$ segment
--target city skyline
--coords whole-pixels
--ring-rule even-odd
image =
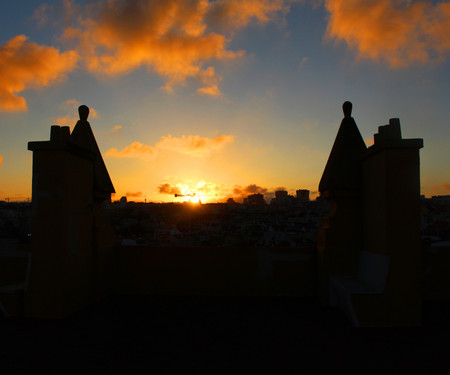
[[[448,150],[450,145],[449,108],[450,89],[444,78],[449,76],[450,3],[446,1],[429,2],[385,1],[242,1],[140,1],[48,1],[40,4],[34,1],[22,1],[0,5],[3,27],[0,36],[0,199],[31,198],[31,153],[25,149],[28,141],[47,140],[52,124],[75,126],[78,107],[82,103],[91,107],[90,122],[117,193],[114,200],[126,195],[129,200],[162,202],[179,201],[174,194],[195,194],[204,202],[284,189],[294,196],[297,189],[310,189],[313,199],[342,118],[341,104],[347,99],[354,103],[353,116],[367,145],[371,144],[373,134],[392,117],[399,117],[404,138],[424,138],[424,147],[421,151],[421,193],[427,196],[450,194],[450,180]]]

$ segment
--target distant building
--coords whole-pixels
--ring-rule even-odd
[[[287,198],[288,196],[288,192],[284,190],[280,190],[275,192],[275,197],[276,199],[280,199]]]
[[[309,202],[310,200],[310,191],[305,189],[300,189],[296,191],[296,198],[301,202]]]
[[[250,195],[246,198],[244,198],[244,203],[245,205],[256,206],[265,205],[264,195],[259,193]]]
[[[279,190],[275,192],[275,196],[276,197],[271,200],[271,205],[275,205],[284,206],[294,204],[295,199],[293,196],[289,195],[287,191],[283,190]]]
[[[450,195],[442,195],[438,196],[433,196],[430,198],[434,201],[438,201],[443,202],[447,201],[448,203],[450,200]]]
[[[235,205],[236,203],[233,198],[228,198],[226,203],[231,205]]]

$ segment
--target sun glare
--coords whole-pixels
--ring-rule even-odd
[[[188,199],[189,202],[197,204],[200,202],[200,197],[194,196],[195,197],[191,197],[190,199]]]
[[[196,204],[208,202],[213,196],[217,196],[212,190],[217,186],[211,183],[207,184],[202,180],[197,183],[195,187],[193,188],[186,184],[177,184],[176,187],[180,193],[177,193],[175,197],[179,197],[182,198],[182,202],[188,202]]]

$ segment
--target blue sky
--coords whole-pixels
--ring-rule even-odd
[[[229,0],[209,1],[196,0],[76,1],[18,1],[1,3],[0,64],[0,200],[31,197],[31,153],[26,148],[28,141],[48,139],[51,124],[75,126],[78,105],[86,103],[92,110],[89,119],[117,192],[117,198],[126,194],[129,200],[174,201],[174,192],[203,194],[202,201],[221,200],[260,191],[267,195],[282,186],[292,193],[300,187],[316,191],[342,117],[341,105],[346,99],[353,102],[353,115],[368,145],[379,125],[388,124],[389,118],[400,117],[403,138],[423,138],[425,146],[421,151],[422,193],[428,195],[450,194],[449,150],[450,146],[450,63],[450,3],[446,1],[425,2],[352,0],[304,1]]]

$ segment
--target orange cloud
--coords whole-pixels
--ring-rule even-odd
[[[65,78],[66,74],[74,69],[78,58],[76,52],[72,51],[62,52],[53,47],[42,46],[32,42],[27,41],[27,37],[23,35],[18,35],[0,47],[0,111],[8,111],[12,112],[27,111],[26,99],[17,95],[17,94],[29,88],[37,88],[49,85]]]
[[[213,138],[205,137],[201,137],[197,135],[183,135],[180,137],[174,137],[171,135],[161,137],[163,138],[153,146],[145,145],[139,142],[134,142],[130,145],[119,151],[115,147],[106,152],[105,156],[128,158],[136,158],[147,159],[156,155],[159,150],[166,150],[192,156],[204,156],[212,152],[220,150],[227,144],[234,141],[234,135],[223,135]]]
[[[442,2],[434,4],[430,1],[382,0],[375,1],[359,0],[326,0],[325,5],[330,14],[327,30],[327,38],[339,41],[345,41],[349,46],[357,51],[359,58],[366,58],[386,63],[393,68],[405,67],[413,63],[419,63],[423,64],[442,60],[450,50],[450,1]]]
[[[0,155],[0,166],[2,164],[3,160],[3,156]]]
[[[450,191],[450,183],[446,183],[442,184],[442,187],[445,189]],[[1,158],[0,160],[1,162]]]
[[[208,86],[200,88],[197,91],[197,93],[212,96],[220,96],[221,94],[221,92],[217,85],[211,85],[213,86]]]
[[[155,153],[154,149],[150,146],[143,144],[139,142],[134,142],[120,151],[118,149],[114,148],[109,149],[105,154],[105,156],[123,158],[134,158],[147,159],[153,157]]]

